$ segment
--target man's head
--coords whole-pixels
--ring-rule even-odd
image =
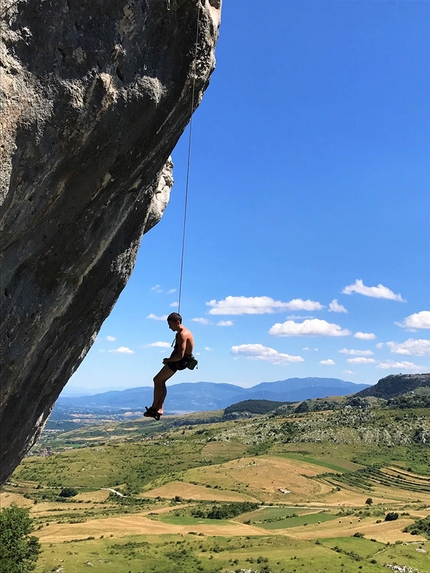
[[[176,329],[182,322],[182,318],[180,314],[178,313],[173,312],[167,317],[167,321],[169,326],[172,330],[176,330]]]

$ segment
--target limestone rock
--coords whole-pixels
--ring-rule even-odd
[[[83,359],[131,274],[142,235],[158,222],[167,203],[173,181],[170,154],[190,118],[194,90],[194,109],[199,104],[214,67],[214,52],[220,19],[220,0],[3,0],[0,9],[0,157],[1,299],[1,395],[0,484],[6,480],[38,436],[62,388]],[[197,19],[200,31],[196,43]]]

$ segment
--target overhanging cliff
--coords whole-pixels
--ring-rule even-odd
[[[0,146],[1,311],[0,483],[4,482],[36,440],[62,388],[79,365],[130,276],[142,235],[158,222],[167,203],[173,181],[170,154],[190,118],[193,85],[195,89],[195,107],[199,104],[214,67],[214,53],[220,19],[221,0],[3,0],[1,7],[0,80]]]

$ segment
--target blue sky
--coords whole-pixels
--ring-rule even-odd
[[[430,122],[429,41],[430,4],[424,1],[360,0],[230,0],[224,2],[216,68],[201,105],[194,115],[185,259],[181,313],[195,337],[200,369],[176,374],[171,383],[205,381],[234,383],[243,386],[295,377],[322,376],[372,384],[388,374],[429,371],[430,286],[429,273]],[[152,379],[168,352],[172,336],[163,317],[177,309],[188,140],[188,129],[173,153],[175,186],[162,221],[144,237],[133,275],[86,358],[68,384],[66,391],[87,391],[152,385]]]

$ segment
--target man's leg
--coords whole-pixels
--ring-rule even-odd
[[[165,364],[158,374],[153,378],[154,384],[154,398],[152,406],[153,409],[160,414],[163,414],[163,405],[167,394],[166,381],[175,373]]]

